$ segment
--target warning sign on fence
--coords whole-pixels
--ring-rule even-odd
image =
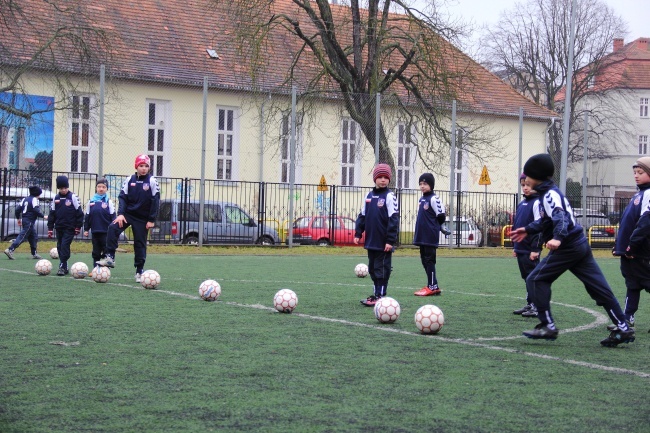
[[[328,187],[324,175],[322,175],[317,189],[320,192],[324,191],[328,191]]]
[[[488,170],[486,165],[484,165],[482,171],[479,181],[479,185],[491,185],[491,181],[489,175]]]

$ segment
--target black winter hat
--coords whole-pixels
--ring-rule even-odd
[[[435,179],[432,173],[424,173],[419,177],[418,184],[423,181],[427,183],[430,187],[433,192],[435,185]]]
[[[523,172],[529,177],[538,180],[546,180],[553,176],[554,172],[554,164],[549,154],[537,154],[529,158],[525,164]]]
[[[98,178],[96,181],[96,185],[103,184],[108,188],[108,181],[107,179],[102,177],[103,178]]]
[[[69,186],[68,177],[64,176],[65,175],[61,175],[56,177],[56,185],[57,189],[64,188],[69,188]]]
[[[38,186],[30,186],[29,189],[30,195],[36,197],[40,196],[42,193],[42,189]]]

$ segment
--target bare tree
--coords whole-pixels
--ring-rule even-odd
[[[0,0],[0,91],[5,97],[0,99],[0,116],[13,116],[29,122],[32,117],[46,110],[61,109],[69,109],[71,105],[70,96],[84,85],[84,74],[93,72],[96,81],[100,64],[109,56],[109,37],[99,24],[95,24],[84,0],[45,0],[39,3],[37,8],[33,3],[26,4],[16,0]],[[18,103],[17,95],[28,94],[27,83],[30,74],[37,74],[42,71],[40,79],[48,81],[55,94],[54,106],[44,108]]]
[[[285,88],[296,84],[304,98],[333,97],[341,99],[346,112],[359,126],[369,145],[374,147],[376,142],[376,94],[382,94],[383,108],[395,113],[394,121],[404,122],[414,132],[413,139],[419,155],[427,167],[444,170],[449,159],[451,101],[457,98],[461,111],[468,101],[465,97],[473,88],[475,63],[447,41],[455,39],[462,28],[443,22],[436,1],[431,0],[425,10],[416,9],[408,0],[367,0],[363,4],[358,0],[350,0],[348,5],[331,5],[328,0],[210,0],[217,12],[225,14],[235,25],[234,43],[238,48],[238,54],[250,68],[249,72],[262,91],[270,92],[274,89],[264,88],[264,77],[271,73],[283,75]],[[468,121],[461,126],[467,131],[464,150],[470,155],[480,158],[492,157],[502,151],[494,142],[500,133],[491,133],[485,121]],[[384,117],[379,129],[379,160],[395,167],[394,155],[390,151]],[[276,53],[280,47],[286,47],[291,59],[289,71],[277,70],[278,62],[269,58],[268,53]]]
[[[492,28],[486,29],[483,63],[533,101],[559,113],[564,112],[564,89],[568,72],[568,58],[570,38],[570,16],[572,0],[529,0],[516,3],[510,10],[502,12],[499,22]],[[607,56],[611,49],[614,38],[626,33],[626,24],[601,0],[580,0],[575,12],[576,22],[574,49],[574,70],[570,106],[571,110],[569,162],[583,160],[583,111],[588,109],[590,116],[589,147],[592,157],[604,158],[619,151],[615,137],[629,123],[623,118],[621,108],[613,103],[601,103],[606,99],[614,83],[607,84],[614,77],[603,73],[608,66]],[[561,157],[561,122],[555,122],[549,130],[549,151],[558,165]]]

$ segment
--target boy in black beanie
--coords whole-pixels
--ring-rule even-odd
[[[42,212],[40,208],[39,198],[42,193],[42,189],[37,186],[30,186],[29,191],[30,195],[22,199],[21,204],[15,208],[15,215],[19,225],[21,226],[21,230],[18,236],[4,252],[10,260],[14,260],[13,251],[27,238],[30,245],[31,254],[33,259],[43,259],[37,252],[38,236],[34,227],[37,217],[48,219]]]
[[[56,229],[57,247],[60,262],[57,276],[63,276],[69,273],[67,262],[71,255],[70,246],[75,235],[80,234],[83,223],[84,213],[80,202],[76,194],[69,190],[69,184],[67,176],[61,175],[56,178],[56,184],[58,191],[52,203],[50,212],[48,218],[48,238],[54,238],[54,229]]]
[[[420,199],[414,234],[413,243],[420,247],[420,253],[421,261],[427,276],[427,285],[421,289],[415,292],[415,296],[435,296],[441,294],[441,290],[438,286],[436,270],[436,251],[439,245],[439,240],[441,228],[444,223],[446,218],[445,207],[438,196],[433,193],[435,182],[434,174],[428,173],[424,173],[419,178],[419,186],[423,195]]]
[[[554,165],[548,153],[531,156],[524,166],[524,172],[527,176],[526,184],[540,194],[540,210],[541,218],[512,231],[510,235],[513,242],[520,242],[529,234],[541,233],[541,242],[545,242],[550,252],[528,276],[526,280],[527,291],[532,297],[537,309],[540,322],[533,330],[523,332],[524,336],[534,339],[555,340],[559,333],[550,311],[551,287],[552,283],[569,269],[582,283],[590,296],[598,305],[603,306],[614,325],[609,336],[600,342],[603,346],[614,347],[620,344],[635,341],[635,331],[627,325],[623,311],[595,260],[582,228],[576,221],[570,204],[551,178],[554,173]]]

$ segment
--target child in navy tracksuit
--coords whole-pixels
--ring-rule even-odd
[[[527,176],[526,183],[540,194],[540,210],[541,218],[511,232],[512,242],[520,242],[529,234],[541,233],[541,241],[546,241],[546,245],[550,252],[529,275],[526,280],[527,288],[538,310],[539,323],[534,330],[523,332],[524,336],[535,339],[555,340],[559,332],[555,325],[550,309],[551,284],[566,271],[571,271],[584,285],[589,295],[596,301],[597,305],[603,306],[615,326],[608,337],[601,341],[601,345],[611,347],[634,341],[635,331],[626,324],[625,317],[618,302],[594,258],[581,226],[576,223],[570,204],[551,179],[554,172],[554,164],[548,153],[531,156],[524,166],[524,172]]]
[[[97,267],[98,262],[105,257],[106,251],[106,238],[108,227],[112,221],[117,217],[113,203],[109,199],[107,194],[108,186],[108,181],[104,178],[99,178],[96,182],[96,193],[87,204],[84,220],[84,236],[88,237],[90,231],[92,234],[92,255],[94,263],[93,268]]]
[[[38,217],[48,218],[41,212],[39,198],[42,193],[42,189],[37,186],[30,186],[29,191],[30,195],[22,199],[21,204],[15,208],[15,215],[19,225],[21,226],[21,230],[18,236],[4,252],[10,260],[14,260],[13,252],[26,238],[29,242],[32,258],[37,259],[43,259],[37,252],[38,235],[36,232],[34,225]]]
[[[80,233],[83,223],[84,213],[80,202],[77,196],[69,190],[69,182],[66,176],[61,175],[56,178],[56,184],[58,191],[52,203],[50,212],[48,218],[48,238],[53,238],[53,230],[56,229],[57,247],[60,263],[57,275],[62,276],[69,273],[67,262],[71,255],[70,246],[75,235]]]
[[[108,227],[106,242],[106,257],[98,262],[99,266],[114,267],[115,254],[118,244],[119,235],[131,225],[134,238],[134,266],[136,270],[135,279],[138,283],[145,266],[148,230],[154,227],[159,207],[160,193],[157,179],[150,174],[150,159],[147,154],[137,155],[135,162],[136,173],[124,182],[119,197],[119,204],[116,218]]]
[[[399,222],[398,205],[395,195],[388,187],[392,174],[390,166],[386,164],[378,164],[373,171],[373,179],[375,186],[372,191],[368,193],[356,222],[354,243],[358,244],[365,230],[365,238],[364,247],[367,251],[369,262],[368,266],[370,275],[374,285],[374,293],[366,299],[360,301],[364,306],[373,307],[380,298],[386,296],[387,287],[392,268],[392,252],[397,241]]]
[[[521,276],[525,281],[528,276],[539,263],[539,257],[542,249],[539,240],[539,234],[525,237],[521,242],[513,242],[513,254],[517,261]],[[515,230],[518,228],[527,226],[530,223],[540,218],[538,194],[526,184],[526,174],[521,174],[520,179],[523,195],[523,199],[518,205],[515,214],[512,229]],[[526,299],[526,305],[519,309],[513,311],[514,314],[522,315],[524,317],[537,317],[538,313],[531,296],[528,292]]]
[[[643,157],[638,159],[633,167],[635,181],[639,190],[632,198],[622,214],[613,254],[621,258],[620,268],[625,281],[627,291],[624,311],[628,326],[634,326],[636,313],[638,309],[642,289],[650,292],[650,157]]]
[[[441,290],[438,286],[438,282],[436,272],[436,251],[439,245],[439,240],[441,228],[445,221],[446,217],[445,208],[440,199],[433,191],[435,184],[435,179],[432,173],[424,173],[419,178],[419,186],[423,195],[420,199],[414,234],[413,243],[420,247],[420,253],[421,261],[427,277],[427,285],[421,289],[415,292],[415,296],[435,296],[441,294]]]

